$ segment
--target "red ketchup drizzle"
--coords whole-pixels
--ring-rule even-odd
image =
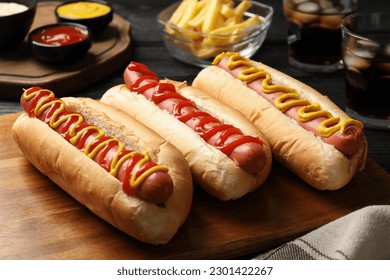
[[[146,90],[154,88],[153,95],[148,99],[161,108],[160,103],[168,99],[174,99],[170,113],[182,122],[189,126],[188,121],[192,119],[197,119],[195,126],[193,128],[195,132],[207,142],[212,137],[218,133],[220,133],[216,141],[212,145],[226,155],[230,156],[234,149],[240,145],[252,142],[263,145],[263,142],[257,137],[248,136],[243,134],[241,130],[231,125],[222,123],[217,119],[209,114],[198,109],[195,103],[181,95],[177,92],[174,85],[169,83],[160,83],[157,75],[149,70],[145,65],[135,62],[131,62],[127,69],[131,71],[142,73],[137,80],[134,81],[132,85],[128,85],[130,90],[139,94],[144,94]],[[232,135],[241,135],[239,138],[227,143],[228,138]],[[186,107],[192,107],[191,113],[184,114],[182,109]],[[212,123],[213,125],[208,128],[206,126]]]
[[[124,177],[122,180],[122,187],[125,193],[129,195],[134,195],[136,191],[136,188],[130,186],[130,179],[133,173],[133,169],[138,162],[143,159],[143,155],[136,153],[123,163],[127,165]],[[63,138],[69,142],[72,137],[69,132],[74,125],[77,125],[75,129],[76,133],[86,127],[91,125],[84,121],[79,126],[75,123],[80,119],[76,116],[72,116],[62,124],[59,133]],[[107,171],[110,172],[110,167],[112,159],[106,158],[107,153],[113,148],[118,145],[116,141],[109,142],[97,153],[98,157],[92,159]],[[35,108],[42,98],[49,95],[50,91],[42,90],[37,87],[33,87],[26,92],[29,93],[40,90],[40,93],[33,97],[30,103],[27,111],[30,117],[40,117],[34,113]],[[86,142],[87,138],[97,132],[93,129],[88,129],[80,138],[75,147],[82,151],[87,144]],[[44,122],[49,125],[50,121],[57,110],[61,110],[59,103],[52,103],[54,104],[45,110],[46,113]],[[138,171],[136,177],[138,177],[151,168],[157,165],[155,162],[146,162]],[[94,140],[92,144],[91,143],[90,151],[106,140],[115,138],[108,136],[104,136]],[[70,110],[62,110],[57,116],[57,120],[63,117],[66,117],[72,114],[82,115],[78,113]],[[49,98],[46,98],[40,106],[54,100],[58,100],[60,98],[53,97]],[[131,150],[123,150],[119,155],[119,159],[125,155],[132,152]]]
[[[45,28],[36,33],[32,34],[32,40],[38,43],[46,45],[57,46],[67,45],[76,43],[85,40],[88,36],[86,31],[80,28],[72,26],[68,26],[64,25],[65,26],[54,26]]]

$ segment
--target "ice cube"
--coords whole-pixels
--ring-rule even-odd
[[[302,3],[308,1],[306,0],[293,0],[291,1],[294,5],[295,6],[296,6]]]
[[[303,2],[298,5],[297,6],[297,10],[303,13],[314,14],[318,14],[320,10],[320,6],[317,3],[306,1],[307,2]]]
[[[338,14],[326,14],[328,15],[323,15],[321,18],[320,26],[324,28],[331,29],[336,29],[340,28],[340,24],[342,19],[342,15]]]
[[[303,25],[313,24],[314,23],[319,22],[320,18],[319,11],[319,5],[313,2],[307,2],[307,1],[302,3],[297,6],[297,10],[293,15],[294,19],[298,22],[299,22]]]
[[[383,46],[382,47],[382,55],[388,60],[390,60],[390,43],[387,44]]]
[[[365,59],[367,58],[361,56],[359,52],[359,50],[354,50],[352,51],[347,49],[345,52],[344,57],[343,56],[344,63],[348,69],[352,68],[362,70],[366,69],[372,65],[372,64],[371,60]]]
[[[356,46],[354,52],[357,55],[364,58],[371,59],[375,57],[378,52],[380,48],[380,46],[379,44],[372,41],[365,40],[361,39],[359,41],[359,38],[356,42]]]
[[[320,8],[323,10],[331,8],[333,8],[333,2],[329,0],[320,0],[319,3]]]

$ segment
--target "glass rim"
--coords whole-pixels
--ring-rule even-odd
[[[320,9],[315,12],[308,12],[296,9],[294,9],[297,12],[299,12],[303,14],[308,15],[332,16],[343,15],[357,12],[359,9],[359,4],[358,0],[352,0],[347,3],[345,3],[343,8],[339,9],[332,9],[328,11],[327,10],[320,7],[317,7]],[[294,6],[296,7],[300,5],[303,1],[289,0],[283,0],[283,5],[287,5],[288,7],[293,9]],[[314,0],[313,2],[320,5],[320,0]],[[336,2],[335,5],[339,4],[341,4]]]
[[[390,21],[390,12],[385,11],[381,12],[377,11],[379,12],[359,12],[353,13],[349,15],[342,19],[340,26],[341,26],[341,30],[345,33],[360,39],[363,40],[372,42],[390,44],[390,32],[389,35],[389,39],[387,40],[380,40],[371,38],[361,34],[350,28],[349,24],[352,19],[363,18],[370,18],[370,22],[373,16],[376,15],[377,17],[389,19],[389,23]],[[381,23],[376,25],[381,26]],[[389,26],[389,31],[390,29],[390,24]]]

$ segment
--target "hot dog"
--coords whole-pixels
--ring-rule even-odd
[[[199,91],[181,82],[166,80],[161,81],[158,76],[144,65],[133,61],[124,71],[124,77],[125,85],[121,85],[111,88],[102,96],[101,101],[124,111],[148,126],[174,145],[183,153],[188,162],[195,181],[210,194],[222,200],[230,200],[239,198],[259,187],[265,180],[270,171],[272,156],[268,143],[262,133],[240,114],[236,112],[230,114],[231,109],[217,100],[209,98]]]
[[[56,98],[52,91],[36,87],[32,87],[24,91],[21,97],[21,106],[25,112],[15,122],[12,129],[14,139],[29,161],[40,171],[77,200],[103,219],[129,235],[141,241],[153,244],[165,244],[171,239],[187,217],[192,203],[192,179],[188,165],[179,151],[145,126],[121,112],[97,101],[85,98]]]
[[[275,158],[298,175],[309,184],[321,190],[336,190],[346,185],[356,173],[364,168],[367,152],[367,143],[363,130],[363,124],[356,120],[352,119],[339,108],[330,100],[312,88],[293,78],[264,64],[244,58],[236,53],[227,52],[217,56],[212,65],[199,72],[192,85],[235,109],[240,111],[264,133],[269,141]]]

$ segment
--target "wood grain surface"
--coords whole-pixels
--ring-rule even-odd
[[[69,64],[47,64],[36,59],[25,41],[20,48],[14,51],[0,53],[0,99],[7,100],[19,100],[23,88],[30,87],[35,85],[50,89],[56,92],[57,96],[74,95],[80,90],[108,76],[117,70],[123,68],[128,64],[130,57],[130,22],[114,13],[113,19],[109,26],[101,33],[94,37],[92,46],[86,55],[77,62]],[[60,2],[51,1],[38,3],[37,10],[31,30],[43,25],[56,23],[54,9]]]
[[[0,259],[228,259],[244,257],[275,247],[362,207],[378,204],[390,204],[390,176],[369,157],[365,170],[355,176],[349,184],[340,190],[332,192],[316,190],[306,184],[279,164],[274,163],[270,176],[260,189],[238,200],[229,202],[221,202],[210,196],[198,188],[195,189],[192,209],[188,219],[168,245],[158,246],[148,245],[137,241],[119,231],[96,216],[36,170],[25,158],[14,142],[11,133],[11,127],[19,113],[0,116]]]

